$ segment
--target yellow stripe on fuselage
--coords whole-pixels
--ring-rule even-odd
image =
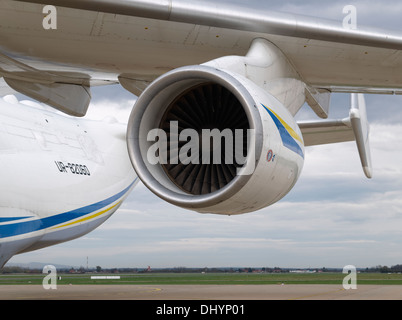
[[[122,203],[122,201],[120,201],[117,203],[109,208],[99,212],[90,216],[85,217],[76,221],[75,221],[68,223],[52,228],[52,230],[61,228],[69,226],[82,222],[92,219],[101,215],[111,210]]]

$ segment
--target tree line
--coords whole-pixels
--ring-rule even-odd
[[[291,268],[269,267],[256,268],[248,267],[225,267],[221,268],[211,267],[193,268],[183,267],[161,268],[103,268],[100,266],[95,266],[97,267],[87,269],[83,267],[78,268],[62,269],[57,271],[61,273],[84,273],[88,272],[91,273],[95,272],[100,273],[146,273],[150,272],[161,273],[199,273],[203,272],[208,273],[254,273],[258,272],[265,273],[286,273],[296,269],[299,270],[308,270],[303,268]],[[358,271],[370,273],[402,273],[402,264],[398,264],[390,267],[379,265],[374,267],[358,268]],[[7,266],[0,270],[0,274],[32,273],[42,273],[42,269],[37,269],[15,266]],[[328,268],[324,267],[322,268],[307,268],[316,272],[342,272],[342,268]]]

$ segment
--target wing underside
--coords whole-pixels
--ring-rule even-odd
[[[235,32],[239,52],[248,48],[242,48],[242,38],[248,39],[247,46],[251,38],[264,37],[279,47],[292,62],[303,79],[310,86],[324,88],[336,92],[366,92],[371,89],[377,93],[400,93],[402,88],[402,34],[398,32],[361,27],[355,30],[343,28],[342,21],[334,21],[279,12],[273,12],[251,7],[243,7],[228,3],[209,3],[178,0],[155,1],[97,0],[29,0],[24,2],[40,3],[85,10],[89,12],[102,12],[113,16],[113,24],[129,24],[130,18],[137,19],[144,18],[148,20],[173,23],[175,28],[186,25],[207,27],[207,29],[197,28],[197,38],[205,40],[203,33],[212,32],[218,34],[220,30],[228,30],[223,34],[226,38],[231,33]],[[222,36],[219,40],[220,47],[232,46],[230,51],[235,52],[233,43],[226,43]],[[108,19],[103,16],[102,25],[104,32],[108,32]],[[195,45],[198,39],[192,39]]]

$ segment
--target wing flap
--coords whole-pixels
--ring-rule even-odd
[[[39,101],[50,105],[58,110],[70,115],[80,117],[84,116],[86,113],[91,99],[90,88],[79,85],[58,83],[44,84],[37,83],[13,79],[4,78],[6,82],[10,87],[19,92]]]
[[[60,74],[43,71],[36,69],[5,55],[0,53],[0,72],[7,86],[3,86],[4,90],[0,90],[7,94],[7,87],[39,101],[50,105],[58,110],[70,115],[81,117],[86,114],[91,98],[89,80],[83,75],[70,73]]]

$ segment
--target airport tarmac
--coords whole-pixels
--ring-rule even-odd
[[[0,285],[0,300],[402,300],[402,285],[360,285],[354,290],[345,290],[342,286],[336,285],[160,285],[60,285],[54,290],[45,290],[41,285]]]

